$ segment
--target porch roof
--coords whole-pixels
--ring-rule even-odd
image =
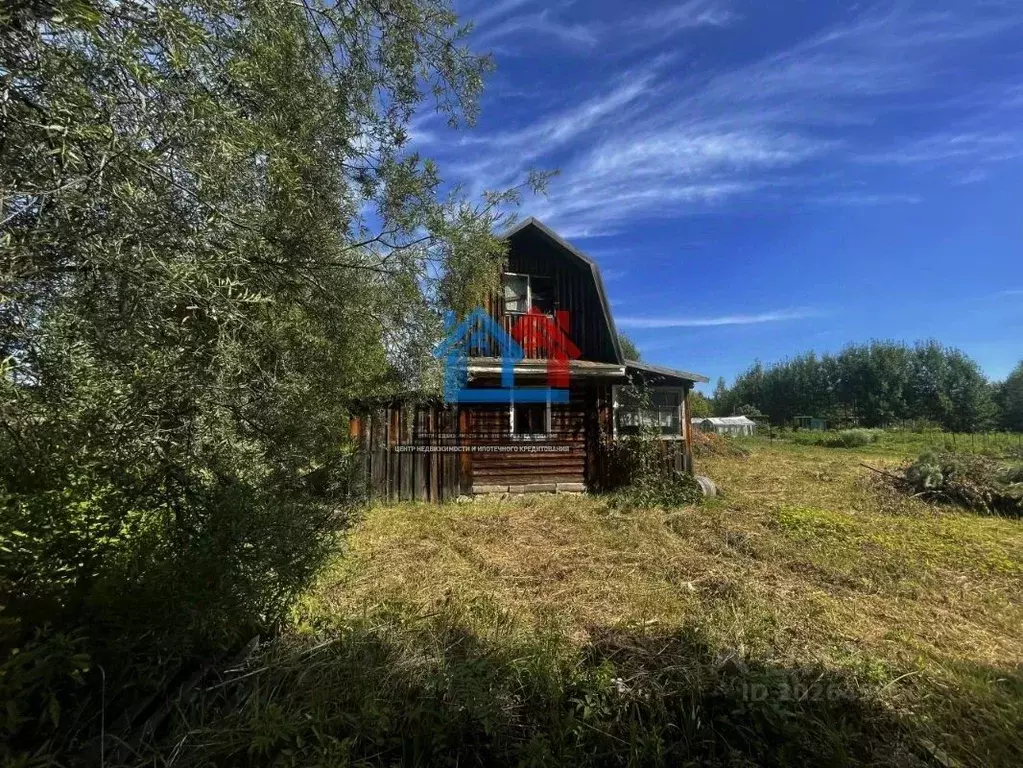
[[[709,378],[702,375],[630,360],[626,360],[627,372],[631,375],[634,371],[644,378],[651,377],[681,383],[709,383]]]

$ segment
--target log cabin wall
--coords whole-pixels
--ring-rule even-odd
[[[568,446],[568,453],[472,452],[403,452],[396,449],[401,445],[447,446],[453,448],[473,446],[528,445],[530,441],[511,439],[507,404],[473,404],[458,408],[439,404],[396,403],[374,407],[351,419],[350,437],[359,446],[363,480],[372,501],[451,501],[459,496],[481,493],[544,491],[606,491],[612,489],[612,420],[614,416],[611,384],[587,381],[571,389],[569,403],[551,405],[551,437],[538,440],[538,444]],[[693,470],[693,451],[686,440],[657,441],[666,468]]]
[[[458,407],[439,404],[399,402],[370,409],[351,420],[350,437],[359,446],[363,480],[373,501],[419,501],[442,502],[475,493],[546,491],[611,491],[614,472],[612,431],[613,409],[612,385],[596,382],[578,382],[570,390],[569,403],[551,405],[551,436],[537,440],[538,444],[567,446],[566,453],[523,453],[516,451],[475,452],[458,450],[474,446],[528,445],[530,441],[511,437],[508,404],[475,404]],[[666,469],[693,470],[690,430],[685,430],[685,439],[657,441]],[[449,452],[404,452],[397,449],[400,445],[445,446],[456,450]],[[683,407],[687,424],[689,416],[688,396]]]
[[[364,481],[372,501],[448,501],[471,493],[598,490],[601,486],[603,447],[611,437],[611,388],[609,384],[587,383],[571,387],[569,403],[551,405],[551,435],[535,440],[511,437],[508,404],[476,404],[454,407],[437,404],[394,403],[371,408],[351,420],[350,436],[358,446]],[[500,451],[501,445],[527,446],[531,444],[564,447],[566,452],[540,452]],[[450,452],[423,452],[398,450],[403,445],[462,447],[470,450]],[[473,445],[497,447],[496,451],[472,452]]]
[[[495,446],[506,445],[527,449],[532,445],[555,447],[559,452],[538,452],[500,451],[471,454],[473,490],[480,493],[515,490],[584,490],[587,482],[587,470],[592,461],[588,454],[588,405],[594,399],[591,388],[575,387],[570,389],[569,403],[551,403],[551,431],[549,435],[535,440],[511,436],[509,406],[505,404],[475,405],[467,409],[469,424],[469,441],[477,444]]]
[[[615,363],[617,359],[610,327],[592,268],[567,252],[539,230],[528,228],[516,233],[509,238],[509,251],[504,272],[553,278],[556,309],[569,312],[570,329],[567,335],[580,350],[582,360]],[[509,333],[520,315],[504,313],[503,293],[499,290],[490,294],[485,302],[484,308]],[[476,357],[496,357],[501,353],[489,342],[470,348],[469,355]],[[528,348],[524,350],[526,359],[547,359],[547,351],[541,348]]]

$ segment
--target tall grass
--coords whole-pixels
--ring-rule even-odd
[[[895,429],[856,429],[836,431],[793,431],[776,429],[764,432],[752,439],[746,438],[753,444],[775,441],[811,446],[868,448],[873,447],[880,452],[914,457],[927,450],[977,453],[994,456],[1023,456],[1023,434],[991,432],[985,433],[954,433],[937,430],[916,431]]]
[[[882,680],[870,670],[842,673],[817,665],[793,669],[713,648],[698,633],[637,627],[593,628],[589,642],[577,648],[553,627],[527,632],[505,613],[473,612],[451,602],[424,616],[394,610],[332,628],[311,641],[278,643],[207,696],[180,728],[182,749],[177,752],[175,765],[245,763],[251,765],[373,764],[382,765],[634,765],[837,764],[851,761],[897,766],[911,757],[916,748],[908,730],[882,705]]]
[[[848,452],[756,440],[749,455],[707,455],[697,466],[724,489],[724,496],[694,508],[610,507],[602,497],[537,496],[436,506],[407,504],[375,507],[361,520],[334,564],[295,609],[293,630],[240,663],[216,666],[187,699],[172,701],[170,727],[125,750],[110,738],[105,761],[155,765],[741,765],[1023,765],[1017,725],[1023,721],[1023,608],[1015,597],[1023,584],[1023,530],[1019,521],[960,512],[895,493],[860,466],[861,454],[877,465],[907,458],[878,443]]]

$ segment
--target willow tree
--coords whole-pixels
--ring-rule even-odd
[[[467,201],[445,191],[436,164],[409,149],[409,121],[418,109],[436,110],[455,128],[471,124],[489,60],[467,49],[464,28],[442,0],[174,0],[156,3],[136,0],[23,0],[0,9],[0,291],[0,469],[2,596],[21,633],[44,620],[52,626],[129,626],[106,636],[157,636],[171,629],[202,645],[230,643],[249,626],[272,624],[319,564],[351,496],[344,443],[347,409],[354,398],[429,383],[429,351],[442,327],[440,305],[465,306],[493,280],[502,250],[493,233],[516,190]]]

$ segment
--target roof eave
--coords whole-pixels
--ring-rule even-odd
[[[700,374],[692,373],[644,363],[638,361],[626,360],[625,364],[627,368],[633,368],[637,370],[695,383],[709,383],[709,378]]]
[[[626,375],[626,366],[617,366],[610,364],[599,367],[577,367],[569,365],[569,378],[603,378],[624,379]],[[467,370],[470,376],[482,376],[499,375],[503,373],[505,369],[504,365],[491,363],[475,364],[469,363]],[[542,365],[528,364],[516,364],[512,366],[512,373],[517,376],[532,376],[545,377],[549,375],[548,367],[546,363]]]

